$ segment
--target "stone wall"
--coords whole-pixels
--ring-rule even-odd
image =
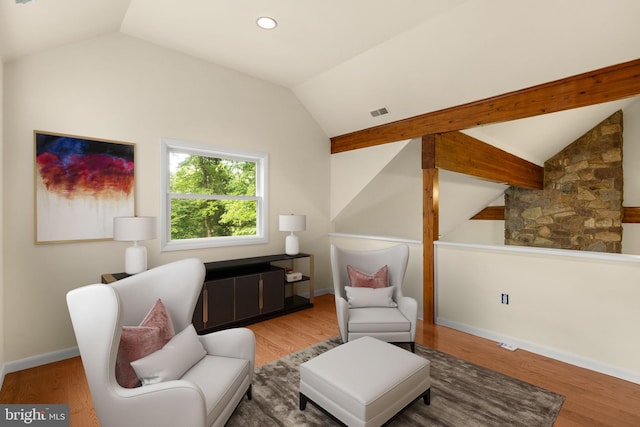
[[[618,111],[544,163],[544,190],[533,190],[511,187],[505,192],[505,244],[617,253],[621,253],[623,200],[622,138],[623,124],[622,111]]]

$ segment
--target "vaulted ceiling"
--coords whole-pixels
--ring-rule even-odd
[[[0,57],[7,62],[39,51],[112,32],[119,32],[197,57],[291,89],[330,137],[382,124],[640,58],[640,26],[636,23],[640,12],[638,0],[539,0],[526,2],[509,0],[214,0],[19,0],[0,1]],[[469,130],[474,136],[538,164],[612,112],[635,101],[625,100],[615,103]],[[261,30],[254,24],[258,16],[271,16],[279,22],[275,30]],[[386,106],[390,114],[372,117],[370,111]]]

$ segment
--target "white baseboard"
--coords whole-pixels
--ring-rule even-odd
[[[559,350],[542,346],[488,330],[478,328],[439,317],[435,320],[438,325],[444,326],[497,342],[503,342],[517,347],[527,351],[541,355],[573,365],[618,378],[638,384],[640,384],[640,373],[624,369],[619,368]]]
[[[317,296],[328,294],[334,294],[334,290],[333,289],[323,288],[325,289],[314,290],[314,297]],[[308,298],[309,294],[307,293],[305,296]]]
[[[46,364],[55,362],[74,357],[79,356],[78,346],[69,348],[47,353],[13,361],[5,363],[0,371],[0,388],[1,388],[6,374],[31,368]]]

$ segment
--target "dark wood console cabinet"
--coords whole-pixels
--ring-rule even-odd
[[[200,334],[227,328],[246,325],[303,309],[313,307],[314,291],[314,255],[301,253],[296,255],[281,254],[205,263],[206,271],[205,281],[194,312],[193,321],[194,327]],[[125,273],[102,274],[102,283],[111,283],[129,276]],[[302,279],[288,282],[285,275],[288,269],[302,273]]]
[[[236,326],[241,326],[307,308],[312,307],[314,287],[313,278],[313,255],[307,254],[289,255],[282,254],[205,263],[206,275],[201,294],[196,305],[193,320],[194,327],[200,334]],[[288,269],[303,273],[302,279],[291,282],[287,282],[285,274]],[[298,294],[303,288],[308,290],[308,297]]]

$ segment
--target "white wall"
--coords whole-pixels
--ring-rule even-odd
[[[331,184],[330,188],[331,220],[335,220],[371,182],[394,158],[401,151],[412,142],[405,140],[361,149],[337,153],[331,156]]]
[[[437,243],[436,308],[438,323],[498,341],[507,341],[528,350],[632,381],[640,383],[640,345],[636,338],[640,315],[638,308],[640,263],[640,224],[623,224],[622,254],[600,254],[504,246],[504,221],[468,221]],[[640,207],[640,124],[640,102],[624,109],[623,159],[624,177],[624,207]],[[500,295],[504,292],[510,295],[510,305],[501,304]]]
[[[546,254],[535,252],[536,248],[515,248],[516,252],[503,252],[514,248],[504,247],[504,221],[468,220],[445,235],[437,245],[436,307],[438,323],[498,341],[508,341],[522,348],[632,381],[640,382],[640,344],[633,340],[640,317],[636,302],[640,300],[640,289],[637,285],[640,259],[623,255],[582,253],[586,258],[577,258],[568,251],[558,251]],[[394,184],[401,185],[404,180],[382,171],[336,219],[336,232],[391,236],[400,234],[381,229],[380,221],[390,213],[374,206],[393,206],[400,210],[411,206],[420,214],[421,186],[415,184],[415,195],[380,191]],[[640,102],[624,110],[624,206],[640,206],[640,119]],[[405,286],[407,294],[418,299],[422,313],[422,244],[410,243],[411,253]],[[469,191],[457,191],[457,186],[440,183],[441,216],[464,207],[469,198]],[[392,241],[332,236],[331,243],[355,249],[369,249],[397,244]],[[640,254],[640,224],[624,224],[623,248],[624,254]],[[401,212],[397,217],[409,221],[413,220],[421,229],[421,216]],[[510,305],[499,303],[502,292],[510,293]],[[414,224],[400,223],[397,230],[410,230]],[[419,167],[406,160],[404,164],[408,171]],[[359,212],[344,221],[343,216],[353,211]],[[420,183],[420,170],[414,173],[416,182]],[[444,191],[452,192],[444,203]],[[366,194],[368,203],[357,199]],[[402,159],[402,152],[392,160]],[[500,199],[493,204],[504,204]],[[410,143],[404,150],[410,150]]]
[[[136,143],[137,214],[142,215],[159,215],[159,162],[161,136],[270,153],[270,238],[267,244],[193,251],[159,252],[159,240],[147,242],[150,267],[194,255],[209,261],[284,252],[284,234],[277,231],[277,214],[292,212],[307,214],[307,231],[299,233],[302,251],[315,253],[316,288],[329,286],[328,232],[329,222],[329,140],[291,91],[121,34],[112,34],[37,54],[5,64],[5,142],[4,165],[7,178],[4,187],[5,202],[4,218],[6,250],[4,260],[4,361],[11,361],[76,346],[65,303],[66,292],[81,285],[98,282],[102,273],[123,271],[124,251],[128,243],[114,241],[34,245],[33,129]]]
[[[331,236],[331,243],[346,249],[367,250],[382,248],[404,243],[408,244],[410,248],[409,260],[402,292],[418,301],[418,316],[422,318],[423,308],[422,241],[422,195],[421,140],[412,140],[378,146],[331,155],[331,201],[340,206],[339,213],[333,220],[332,231],[338,233]]]
[[[350,194],[349,201],[334,219],[334,232],[383,236],[417,240],[422,239],[422,201],[421,142],[419,139],[373,147],[363,150],[356,150],[335,155],[331,157],[332,200],[339,198],[346,194]],[[359,187],[357,192],[351,192],[354,182],[359,182],[363,177],[367,177],[368,181]],[[387,145],[397,148],[399,151],[383,149]],[[373,176],[366,174],[370,167],[376,172]]]
[[[640,164],[640,100],[628,108],[623,110],[623,122],[624,126],[623,141],[623,162],[624,184],[623,205],[629,207],[640,207],[640,167],[637,166]],[[640,254],[640,224],[623,224],[623,229],[622,252],[626,254]]]
[[[3,218],[4,182],[4,130],[3,111],[4,73],[4,64],[0,56],[0,154],[0,182],[0,241],[3,243],[0,247],[0,272],[4,271],[4,225]],[[4,303],[5,299],[4,294],[4,275],[0,273],[0,366],[4,368],[4,363],[5,359],[4,354]],[[4,378],[4,369],[0,367],[0,386]]]
[[[527,350],[632,381],[640,383],[640,341],[635,339],[640,321],[638,278],[640,274],[640,257],[535,248],[484,246],[440,242],[436,246],[436,315],[438,323],[491,339],[506,342]],[[509,305],[501,304],[501,293],[509,294]]]
[[[491,245],[504,245],[505,228],[505,221],[501,220],[468,220],[463,223],[446,235],[440,237],[440,241]]]
[[[331,202],[341,201],[341,211],[334,219],[332,228],[335,233],[360,236],[351,238],[342,237],[334,242],[338,245],[345,244],[360,249],[374,248],[381,244],[386,245],[408,242],[411,248],[410,263],[407,269],[407,276],[416,279],[412,281],[404,281],[410,295],[419,301],[419,317],[423,312],[423,301],[422,282],[423,272],[421,243],[422,239],[422,197],[421,140],[415,139],[337,154],[331,156]],[[442,170],[440,176],[440,230],[450,230],[500,195],[505,185],[475,179]],[[477,221],[465,221],[458,239],[469,239],[471,232],[473,240],[485,243],[491,241],[500,244],[504,241],[504,222],[491,221],[483,222],[485,227],[478,227]],[[402,149],[398,152],[384,146]],[[362,183],[362,177],[367,177],[369,181]],[[501,236],[498,226],[502,226]],[[376,173],[368,173],[371,169]]]

